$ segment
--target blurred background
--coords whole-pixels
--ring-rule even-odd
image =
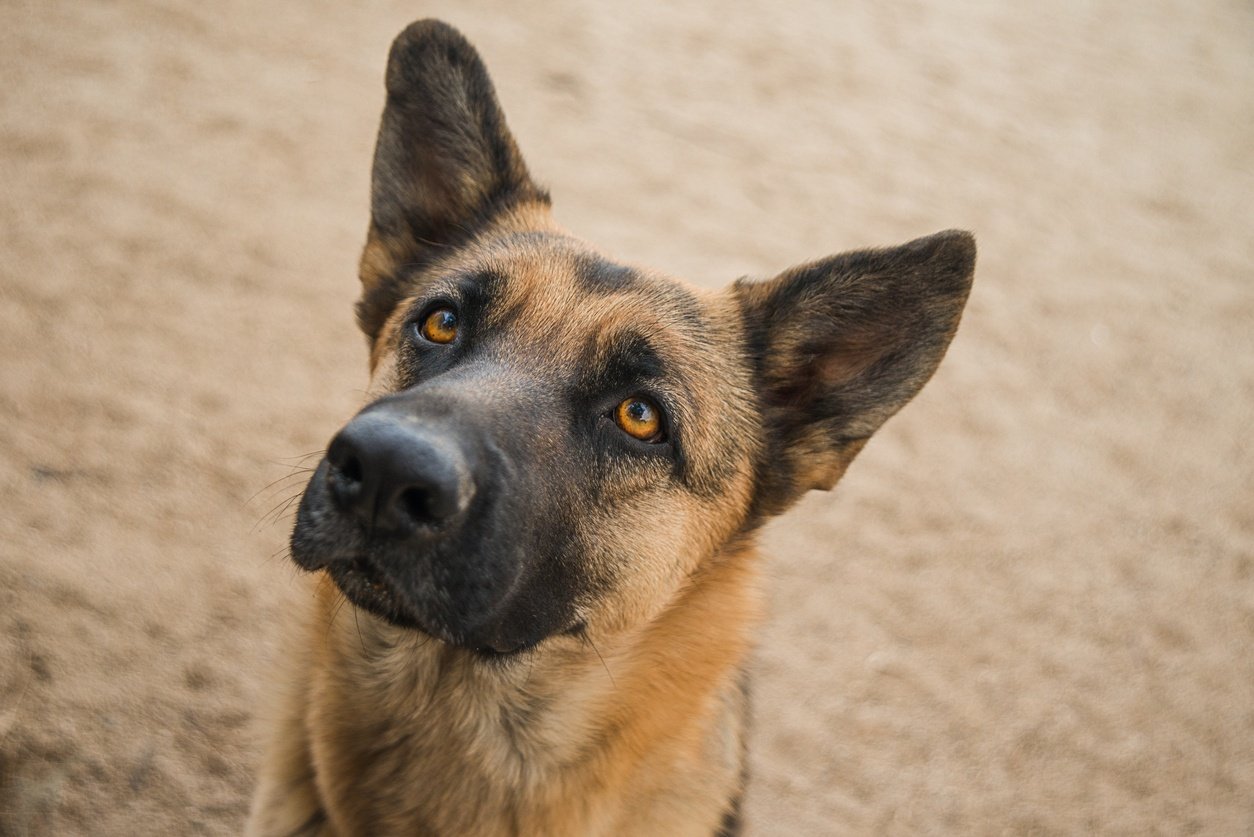
[[[303,455],[319,449],[362,399],[367,353],[351,317],[387,47],[408,21],[433,14],[458,25],[483,53],[533,174],[552,188],[558,220],[614,254],[714,286],[853,247],[890,244],[952,226],[974,230],[981,244],[975,291],[951,353],[926,391],[874,439],[834,493],[812,495],[767,531],[764,551],[772,610],[756,662],[749,833],[1251,833],[1254,829],[1254,318],[1254,7],[1242,0],[1000,2],[690,2],[176,3],[39,1],[0,5],[0,834],[235,834],[242,827],[260,744],[254,728],[282,612],[299,606],[283,551]]]

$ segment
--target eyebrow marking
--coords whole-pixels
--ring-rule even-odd
[[[461,278],[455,283],[458,295],[466,306],[480,312],[501,298],[504,294],[507,277],[499,271],[490,270],[477,270]]]
[[[585,254],[578,254],[573,258],[575,277],[579,288],[586,292],[600,295],[620,292],[638,286],[642,277],[632,268],[608,260],[601,257]]]
[[[490,269],[475,269],[443,278],[423,288],[410,299],[407,317],[415,317],[433,301],[443,297],[455,303],[464,311],[480,313],[504,295],[504,290],[507,280],[501,272]]]
[[[585,387],[594,392],[606,392],[649,380],[658,381],[667,377],[668,367],[659,352],[642,334],[634,331],[619,331],[608,336],[596,334],[590,342],[588,371]]]

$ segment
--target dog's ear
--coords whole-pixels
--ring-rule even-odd
[[[386,73],[386,98],[373,163],[370,230],[361,266],[363,294],[358,306],[358,323],[373,339],[402,292],[397,269],[433,257],[440,249],[467,240],[498,211],[524,201],[548,202],[548,196],[531,179],[497,101],[493,85],[478,53],[457,30],[435,19],[412,23],[392,43]]]
[[[937,368],[955,332],[971,286],[975,257],[975,241],[969,233],[949,230],[893,248],[852,252],[795,268],[767,282],[738,281],[734,287],[744,321],[747,355],[755,373],[763,415],[764,452],[759,470],[755,510],[763,516],[780,512],[808,489],[830,489],[871,434],[918,392]]]

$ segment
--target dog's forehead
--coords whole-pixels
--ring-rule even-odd
[[[564,235],[545,232],[510,233],[468,249],[445,273],[448,282],[469,282],[485,295],[483,327],[507,340],[520,351],[543,352],[572,365],[629,346],[644,347],[680,366],[686,357],[704,353],[710,341],[711,295],[649,270],[617,262]]]

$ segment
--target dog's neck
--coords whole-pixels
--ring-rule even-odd
[[[661,616],[637,630],[612,637],[556,637],[515,659],[495,661],[351,611],[329,584],[321,586],[319,623],[312,634],[317,662],[311,688],[319,692],[319,722],[342,731],[332,742],[311,742],[315,762],[356,765],[352,770],[407,777],[411,791],[425,798],[410,805],[429,812],[447,784],[472,785],[486,806],[512,812],[511,828],[557,826],[543,818],[545,809],[569,809],[570,793],[586,795],[588,825],[652,794],[682,791],[684,764],[726,761],[728,772],[740,772],[744,696],[741,677],[759,607],[752,547],[742,546],[706,562]],[[426,824],[441,832],[480,830],[460,811],[452,819],[432,818]],[[387,742],[403,742],[405,752],[393,755]],[[388,787],[388,779],[365,786]],[[674,775],[660,775],[658,764]]]

